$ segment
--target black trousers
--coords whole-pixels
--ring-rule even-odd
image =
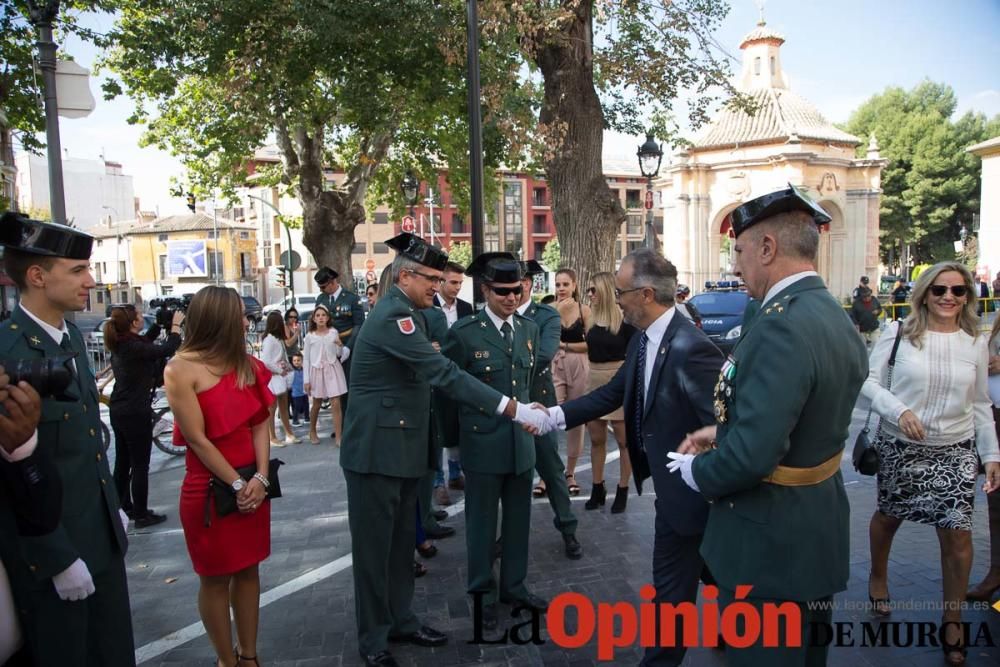
[[[110,419],[115,438],[116,457],[113,475],[115,484],[123,510],[135,517],[145,516],[148,512],[148,482],[153,430],[152,409],[141,411],[117,411],[112,408]]]

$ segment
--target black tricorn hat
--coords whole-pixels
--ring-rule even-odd
[[[530,276],[545,274],[545,268],[536,260],[531,259],[520,262],[524,276]]]
[[[524,274],[522,264],[510,252],[486,252],[477,256],[466,270],[466,274],[470,276],[479,276],[483,281],[491,283],[518,283]]]
[[[421,238],[410,233],[404,232],[387,240],[386,244],[398,251],[399,254],[430,268],[440,270],[444,270],[448,262],[448,256],[443,250],[429,244]]]
[[[314,279],[318,286],[322,287],[332,280],[337,279],[340,274],[331,268],[323,266],[319,269],[314,276]]]
[[[736,208],[730,215],[733,232],[736,237],[755,224],[780,213],[792,211],[800,211],[810,214],[817,225],[829,223],[832,219],[824,210],[793,186],[789,184],[787,188],[779,191],[767,194],[749,201]]]
[[[28,254],[52,257],[59,257],[77,260],[86,260],[90,258],[94,237],[77,229],[56,223],[33,220],[23,214],[9,211],[0,216],[0,245]]]

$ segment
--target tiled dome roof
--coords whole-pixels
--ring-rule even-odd
[[[744,37],[740,45],[741,50],[749,43],[762,40],[775,40],[782,44],[785,41],[784,36],[776,31],[766,27],[766,24],[761,20],[754,29]]]
[[[751,116],[742,111],[724,108],[694,142],[693,150],[752,144],[773,143],[800,140],[813,140],[854,146],[861,143],[860,139],[837,128],[828,122],[811,103],[789,90],[778,88],[767,88],[746,92],[757,103],[758,109],[755,115]]]

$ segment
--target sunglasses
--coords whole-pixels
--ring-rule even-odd
[[[523,292],[523,288],[520,284],[515,287],[498,287],[491,285],[486,285],[495,295],[502,297],[512,295],[520,296]]]
[[[942,297],[950,290],[952,295],[958,298],[964,297],[968,292],[967,286],[963,285],[948,286],[944,285],[933,285],[928,289],[935,297]]]
[[[596,293],[596,288],[594,287],[588,287],[586,291],[587,295],[592,295]]]

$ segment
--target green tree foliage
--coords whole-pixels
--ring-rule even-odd
[[[560,243],[558,238],[553,238],[544,247],[541,259],[541,263],[546,270],[550,272],[554,272],[563,266],[561,256]]]
[[[963,224],[971,231],[973,215],[980,209],[981,170],[979,158],[966,152],[967,147],[1000,133],[1000,115],[989,120],[981,113],[968,112],[956,120],[952,120],[957,105],[954,91],[947,85],[924,81],[909,91],[896,87],[890,87],[866,101],[852,114],[844,129],[862,138],[875,134],[882,156],[890,161],[882,173],[882,195],[880,215],[882,256],[887,258],[891,248],[908,243],[916,263],[956,259],[954,245]],[[863,157],[867,142],[858,147],[858,157]]]
[[[471,243],[460,241],[456,241],[451,244],[448,252],[450,260],[464,267],[468,267],[471,263],[473,258]]]

